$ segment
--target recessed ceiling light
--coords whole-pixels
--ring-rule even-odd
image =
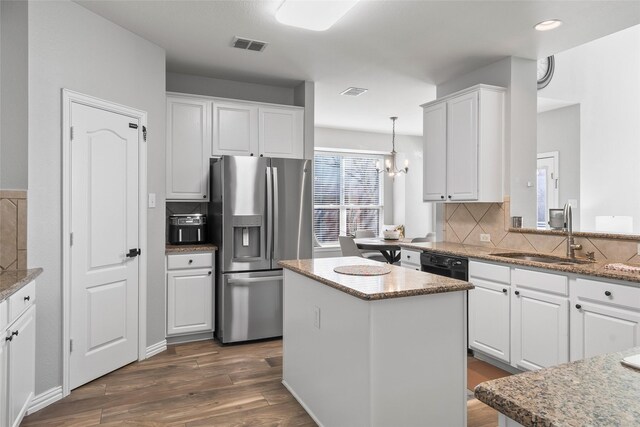
[[[362,88],[350,87],[340,93],[340,95],[351,96],[359,96],[363,94],[368,91],[368,89]]]
[[[550,20],[546,20],[539,23],[534,26],[534,28],[538,31],[547,31],[555,29],[562,25],[563,23],[561,20],[557,19],[554,19]]]
[[[359,0],[346,1],[284,0],[277,11],[275,16],[278,21],[283,24],[315,31],[324,31],[330,28],[356,4]]]

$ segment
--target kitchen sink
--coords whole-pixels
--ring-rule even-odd
[[[568,258],[549,255],[540,254],[520,253],[491,253],[492,256],[529,261],[559,265],[565,265],[588,264],[592,263],[594,261],[583,259],[572,259]]]

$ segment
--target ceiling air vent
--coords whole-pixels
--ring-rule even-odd
[[[233,47],[245,50],[248,50],[260,52],[264,51],[268,43],[261,41],[253,40],[236,36],[233,40],[232,45]]]
[[[351,96],[359,96],[368,91],[368,89],[362,88],[350,87],[340,93],[340,95]]]

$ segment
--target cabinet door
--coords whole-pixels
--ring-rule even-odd
[[[447,197],[450,200],[477,200],[478,196],[478,92],[473,92],[452,99],[447,102]]]
[[[285,158],[295,158],[302,159],[304,146],[304,111],[298,108],[294,109],[271,107],[259,107],[259,152],[266,157]]]
[[[446,189],[447,127],[446,111],[447,107],[445,102],[424,109],[423,114],[423,143],[424,147],[423,162],[423,201],[445,201],[447,193]]]
[[[17,426],[24,415],[29,404],[34,395],[35,385],[35,306],[31,306],[13,325],[8,328],[8,333],[12,338],[8,346],[8,395],[9,404],[8,409],[9,421],[8,425]]]
[[[571,332],[570,336],[571,346],[571,360],[573,361],[608,353],[620,351],[635,347],[640,346],[640,313],[587,301],[572,301],[571,314]]]
[[[494,283],[474,277],[470,277],[469,281],[475,285],[475,289],[468,291],[468,316],[469,344],[471,348],[508,363],[510,362],[510,286]]]
[[[220,156],[223,155],[258,155],[259,150],[258,143],[258,107],[254,105],[239,103],[214,101],[212,107],[212,155]]]
[[[189,200],[208,201],[209,150],[210,128],[208,116],[209,102],[204,100],[175,97],[167,97],[167,179],[166,196],[167,200]]]
[[[168,271],[167,276],[167,289],[168,293],[167,300],[167,335],[213,331],[213,278],[212,269],[196,269],[194,270],[186,270]]]
[[[526,370],[535,370],[569,362],[569,333],[568,329],[569,321],[569,303],[568,298],[546,294],[525,289],[517,288],[512,296],[512,360],[515,367]]]

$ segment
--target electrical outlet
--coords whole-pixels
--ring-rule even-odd
[[[154,193],[149,193],[148,196],[148,208],[155,208],[156,206],[156,194]]]
[[[640,243],[638,243],[637,248],[637,254],[640,255]]]
[[[489,242],[491,241],[490,234],[480,234],[480,241],[483,242]]]
[[[316,306],[314,308],[314,324],[315,328],[320,329],[320,308]]]

